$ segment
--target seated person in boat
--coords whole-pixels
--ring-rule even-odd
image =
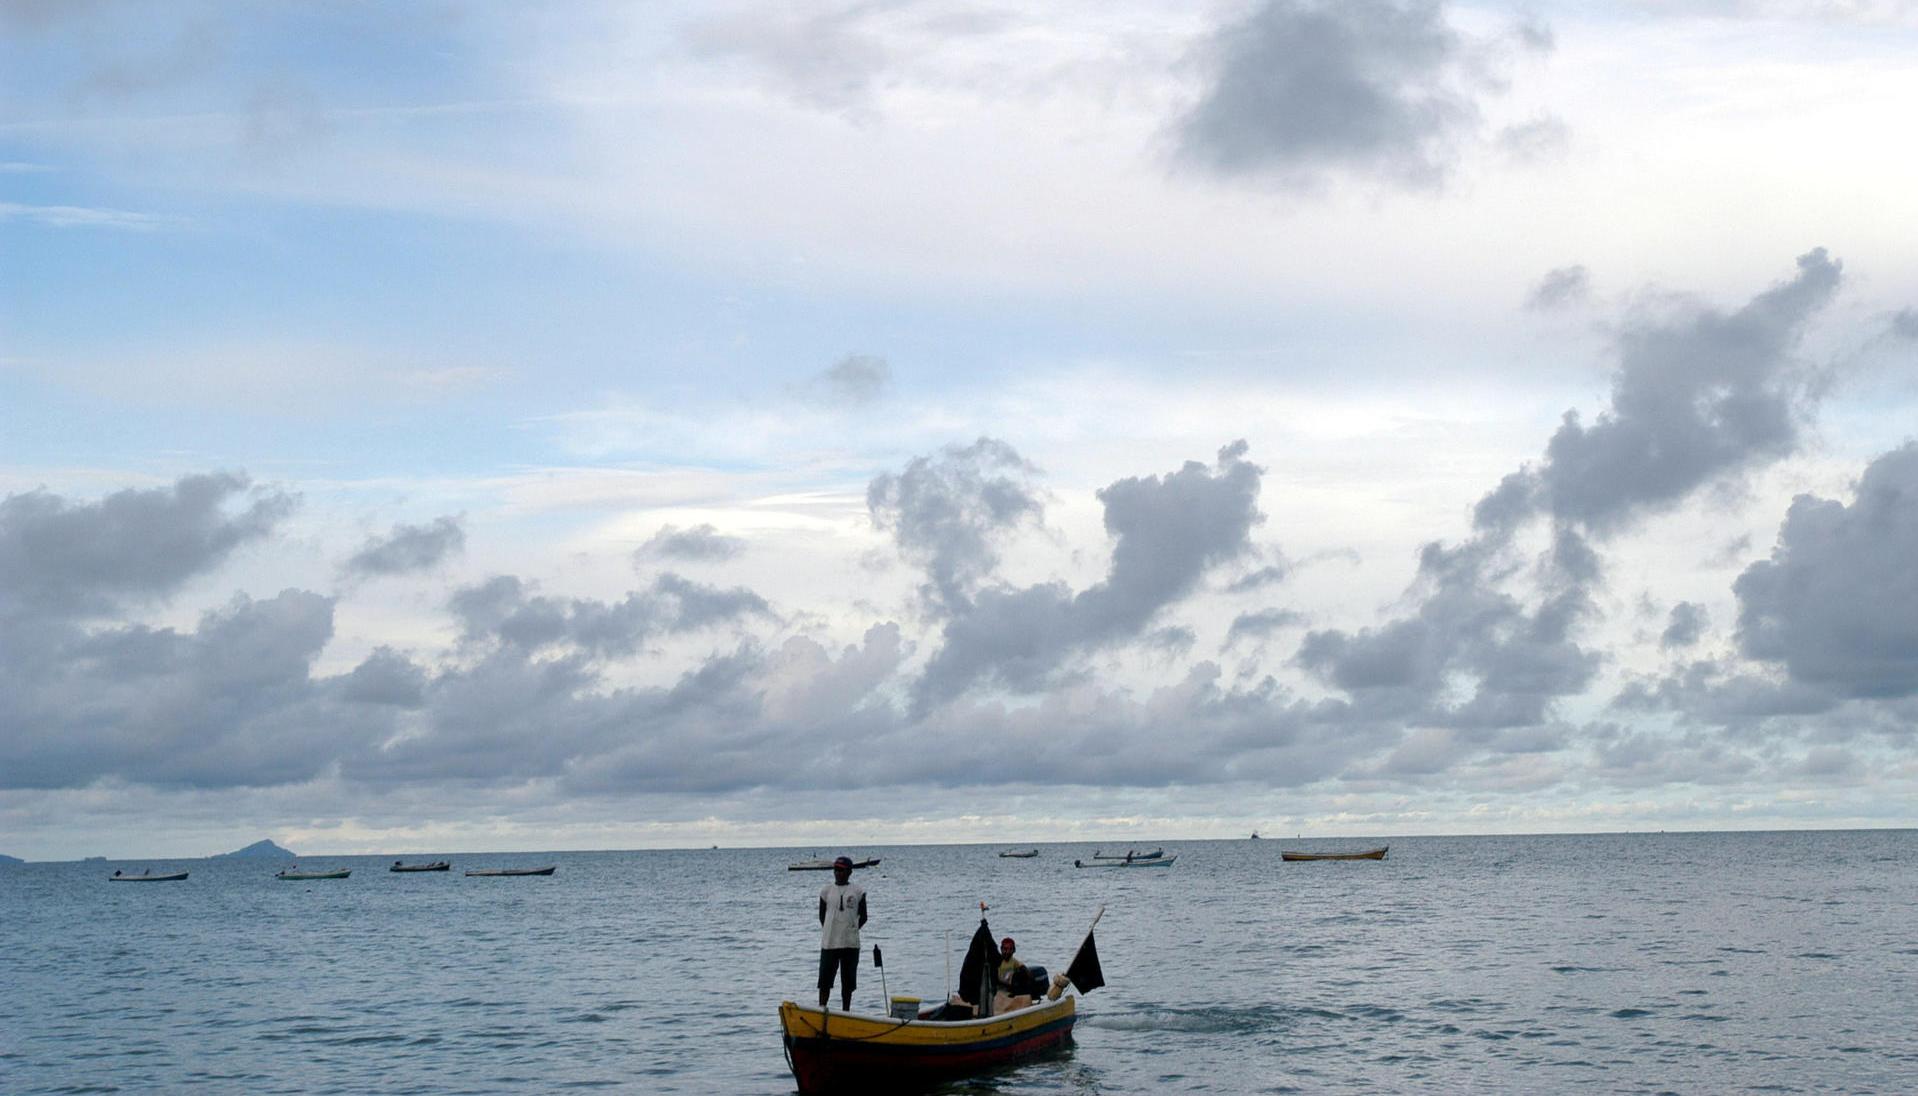
[[[999,960],[994,970],[994,1013],[1029,1007],[1047,989],[1045,968],[1030,968],[1016,956],[1016,944],[1012,937],[1005,937],[1000,942]]]

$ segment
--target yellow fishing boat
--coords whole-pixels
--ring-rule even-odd
[[[959,992],[935,1008],[919,1009],[917,997],[891,997],[892,1015],[858,1014],[784,1002],[779,1007],[786,1058],[802,1094],[841,1093],[906,1093],[1015,1064],[1067,1045],[1076,1016],[1076,997],[1063,992],[1069,984],[1083,994],[1104,985],[1104,978],[1091,928],[1065,973],[1049,980],[1042,967],[1026,967],[1026,975],[1038,989],[1028,996],[999,983],[993,972],[999,956],[983,915],[961,968]],[[873,964],[883,972],[883,959],[875,946]]]
[[[786,1001],[779,1006],[786,1054],[801,1093],[906,1091],[1006,1066],[1064,1045],[1069,1040],[1076,1013],[1076,998],[1069,994],[1052,1001],[1043,1000],[1026,1008],[981,1019],[945,1020],[868,1015],[825,1010]]]

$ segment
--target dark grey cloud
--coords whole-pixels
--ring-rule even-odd
[[[1918,693],[1918,532],[1918,443],[1909,443],[1874,460],[1858,481],[1850,503],[1802,495],[1792,503],[1770,557],[1746,568],[1733,585],[1739,604],[1737,639],[1745,656],[1784,667],[1793,682],[1814,686],[1846,698],[1906,697]]]
[[[1826,746],[1811,749],[1789,769],[1792,776],[1822,781],[1851,782],[1866,776],[1866,767],[1854,751],[1836,746]]]
[[[470,646],[498,645],[530,652],[560,648],[598,659],[636,655],[648,640],[751,618],[777,619],[770,605],[762,596],[742,587],[724,589],[701,584],[669,572],[659,575],[648,589],[631,592],[618,601],[550,597],[536,593],[534,586],[514,576],[499,576],[453,593],[448,607],[462,624],[462,642]]]
[[[360,550],[345,563],[344,570],[350,575],[367,578],[400,575],[431,569],[465,548],[465,535],[462,516],[443,516],[426,525],[396,524],[386,536],[369,538]]]
[[[1660,636],[1660,646],[1669,650],[1687,648],[1697,644],[1709,624],[1709,615],[1703,607],[1691,602],[1679,602],[1671,611],[1668,624]]]
[[[741,538],[719,533],[716,527],[710,524],[703,524],[685,529],[670,525],[662,526],[655,535],[634,552],[638,560],[665,559],[693,562],[723,562],[737,557],[745,550],[746,542]]]
[[[1498,132],[1494,140],[1495,146],[1507,160],[1520,165],[1542,163],[1556,160],[1563,156],[1572,143],[1571,129],[1561,118],[1547,115],[1503,127]]]
[[[336,677],[316,672],[333,634],[334,600],[296,589],[260,600],[238,595],[187,630],[74,619],[48,619],[33,631],[0,630],[0,788],[77,788],[105,779],[170,788],[278,787],[332,777],[368,788],[547,785],[571,796],[841,787],[888,785],[1004,784],[1003,757],[1021,755],[1020,779],[1036,785],[1255,780],[1266,786],[1297,786],[1332,774],[1381,742],[1385,728],[1352,720],[1344,704],[1302,704],[1269,679],[1222,685],[1217,667],[1204,662],[1178,683],[1140,694],[1091,684],[1067,712],[1056,697],[1012,711],[991,698],[957,700],[921,717],[904,704],[912,647],[895,623],[874,624],[858,642],[835,649],[801,635],[775,645],[748,633],[660,685],[636,686],[620,658],[650,658],[649,638],[726,625],[782,625],[754,592],[705,586],[669,573],[619,599],[547,597],[526,580],[506,575],[457,591],[447,608],[464,641],[437,661],[382,647]],[[1199,588],[1205,573],[1248,553],[1259,473],[1235,444],[1214,465],[1119,481],[1101,492],[1115,546],[1106,583],[1066,597],[1065,649],[1080,650],[1134,632],[1159,649],[1187,650],[1194,633],[1180,626],[1149,627],[1155,609]],[[129,522],[106,536],[142,536],[145,526]]]
[[[1278,562],[1258,568],[1231,581],[1226,587],[1226,592],[1233,594],[1249,593],[1267,586],[1284,582],[1291,574],[1291,565],[1281,557]]]
[[[1795,351],[1809,321],[1831,298],[1840,284],[1840,267],[1821,247],[1799,257],[1797,276],[1762,293],[1734,312],[1697,307],[1678,319],[1642,321],[1627,326],[1619,336],[1620,361],[1607,408],[1587,427],[1576,412],[1569,412],[1547,446],[1544,464],[1529,475],[1537,503],[1560,522],[1576,522],[1601,533],[1620,528],[1642,515],[1673,504],[1707,481],[1789,455],[1797,449],[1803,424],[1822,392],[1819,376],[1796,359]]]
[[[1775,674],[1745,672],[1735,664],[1713,660],[1693,661],[1662,677],[1633,680],[1626,684],[1612,700],[1612,707],[1625,712],[1677,712],[1699,723],[1733,726],[1746,729],[1761,728],[1782,717],[1795,723],[1803,717],[1832,712],[1838,701],[1824,690],[1786,680]]]
[[[1482,732],[1543,722],[1555,699],[1584,691],[1599,668],[1599,655],[1578,645],[1575,632],[1594,612],[1588,587],[1598,580],[1598,560],[1584,541],[1568,530],[1559,530],[1552,546],[1529,574],[1539,593],[1530,607],[1506,587],[1525,573],[1512,558],[1505,537],[1481,537],[1451,549],[1434,542],[1422,548],[1411,616],[1354,632],[1326,630],[1307,633],[1295,658],[1300,666],[1351,694],[1362,714]]]
[[[1539,723],[1548,718],[1555,700],[1585,691],[1600,666],[1600,655],[1579,645],[1580,628],[1597,615],[1592,592],[1603,580],[1602,559],[1587,536],[1608,537],[1707,484],[1794,452],[1801,424],[1820,392],[1811,370],[1795,361],[1794,351],[1807,323],[1838,288],[1839,267],[1821,248],[1798,258],[1798,276],[1759,294],[1734,312],[1692,307],[1675,319],[1636,322],[1622,330],[1610,405],[1588,429],[1572,412],[1548,444],[1543,463],[1507,475],[1473,509],[1473,537],[1455,547],[1428,543],[1421,553],[1411,616],[1355,631],[1325,630],[1307,633],[1295,657],[1298,665],[1351,695],[1359,711],[1373,718],[1398,717],[1414,725],[1484,730]],[[1551,522],[1551,545],[1529,570],[1514,555],[1518,530],[1541,515]],[[1514,590],[1528,581],[1535,590],[1527,599]]]
[[[295,507],[296,499],[281,492],[251,488],[244,474],[216,473],[183,477],[170,488],[121,490],[93,503],[73,502],[44,490],[12,495],[0,502],[0,619],[20,615],[63,617],[109,615],[128,605],[162,598],[223,562],[240,545],[266,537]]]
[[[869,486],[867,500],[874,526],[891,532],[905,557],[925,568],[929,581],[922,591],[929,605],[949,611],[966,603],[978,583],[991,574],[998,561],[997,541],[1022,524],[1040,522],[1044,508],[1030,481],[1038,470],[1004,442],[982,437],[968,447],[948,447],[935,457],[915,457],[902,472],[879,475]]]
[[[1194,629],[1184,626],[1166,626],[1149,631],[1141,640],[1141,644],[1144,648],[1171,657],[1181,657],[1189,653],[1196,643],[1197,635]]]
[[[1303,614],[1291,610],[1274,608],[1239,614],[1229,627],[1223,646],[1228,649],[1243,641],[1256,641],[1265,639],[1282,630],[1300,626],[1307,622]]]
[[[812,637],[791,637],[774,648],[751,638],[691,665],[668,684],[637,688],[610,683],[584,656],[543,653],[503,644],[475,662],[446,670],[432,679],[414,733],[377,754],[351,761],[350,774],[379,784],[453,779],[492,783],[553,779],[567,794],[704,793],[764,787],[836,787],[873,782],[871,770],[888,762],[871,741],[896,732],[901,718],[887,688],[911,649],[896,624],[870,627],[859,642],[834,652]]]
[[[79,787],[104,778],[181,788],[273,785],[312,779],[342,755],[370,747],[393,728],[396,680],[391,666],[379,662],[340,679],[315,679],[314,663],[333,634],[333,600],[320,595],[289,589],[263,601],[237,595],[226,607],[204,614],[193,632],[128,624],[86,631],[59,623],[38,629],[27,643],[16,633],[0,639],[0,727],[0,787]]]
[[[1553,310],[1581,303],[1590,297],[1591,287],[1589,272],[1585,266],[1576,264],[1549,270],[1527,296],[1526,308],[1537,311]]]
[[[1176,136],[1182,159],[1222,176],[1256,176],[1290,184],[1309,184],[1329,171],[1368,174],[1399,183],[1423,186],[1439,183],[1453,167],[1461,143],[1474,134],[1481,116],[1477,97],[1495,90],[1486,45],[1462,35],[1448,23],[1441,5],[1427,0],[1267,0],[1243,19],[1219,29],[1209,46],[1211,82],[1196,105],[1180,121]],[[1529,41],[1543,42],[1536,27]]]
[[[427,672],[404,655],[388,647],[381,647],[338,681],[341,698],[354,702],[413,709],[423,706]]]
[[[1556,36],[1551,27],[1536,16],[1531,16],[1519,21],[1514,28],[1514,34],[1522,47],[1535,52],[1548,53],[1556,49]]]
[[[1608,734],[1597,736],[1593,750],[1593,774],[1612,784],[1633,789],[1683,783],[1710,785],[1736,783],[1756,773],[1759,767],[1757,761],[1733,743],[1693,732],[1676,735],[1614,727]]]
[[[872,403],[886,394],[891,384],[891,367],[884,358],[868,355],[855,354],[846,357],[820,375],[815,382],[815,388],[831,402],[854,406]]]
[[[744,587],[721,588],[695,582],[668,571],[656,579],[651,591],[654,596],[670,602],[672,630],[681,632],[700,629],[730,621],[753,617],[776,621],[777,614],[763,597]]]
[[[1334,774],[1381,741],[1380,729],[1342,723],[1317,706],[1298,703],[1268,678],[1242,688],[1221,686],[1218,666],[1201,662],[1183,680],[1139,697],[1098,688],[1069,705],[1052,696],[1022,707],[963,700],[916,719],[884,702],[882,683],[897,668],[895,638],[869,634],[864,644],[834,656],[807,640],[804,661],[782,665],[793,644],[777,652],[744,648],[696,686],[691,675],[668,692],[621,696],[635,728],[617,748],[564,765],[566,788],[583,794],[694,790],[711,793],[753,788],[843,788],[849,785],[923,787],[1105,785],[1160,787],[1170,784],[1254,780],[1267,787],[1295,787]],[[850,688],[835,688],[831,704],[797,707],[765,683],[854,667]],[[1019,758],[1015,772],[1005,767],[1008,756]]]
[[[1248,446],[1242,441],[1223,447],[1213,468],[1192,461],[1169,475],[1126,478],[1099,491],[1106,531],[1115,540],[1106,579],[1076,594],[1060,582],[1022,588],[986,586],[952,605],[939,648],[931,657],[916,692],[920,708],[952,699],[982,680],[1021,692],[1043,686],[1070,655],[1141,635],[1159,611],[1190,594],[1207,570],[1251,552],[1250,532],[1263,518],[1257,503],[1263,469],[1245,459]]]

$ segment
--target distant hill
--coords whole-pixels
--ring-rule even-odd
[[[22,863],[26,862],[22,859],[6,855],[0,855],[0,863],[17,864]]]
[[[261,858],[292,859],[296,857],[294,853],[277,845],[272,840],[262,840],[237,850],[222,854],[217,854],[214,858]]]

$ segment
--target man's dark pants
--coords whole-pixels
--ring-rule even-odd
[[[856,985],[856,973],[859,955],[859,947],[821,949],[818,980],[821,1007],[824,1007],[834,983],[835,971],[839,976],[841,989],[842,1007],[849,1010],[851,997]]]

